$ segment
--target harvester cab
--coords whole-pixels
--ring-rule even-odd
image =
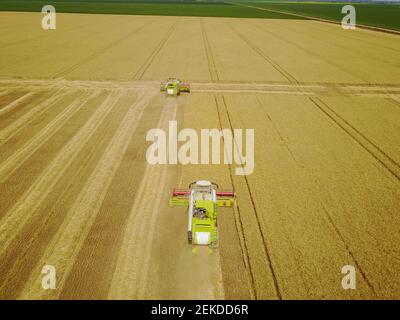
[[[206,180],[200,180],[194,182],[189,185],[189,189],[174,189],[169,202],[170,206],[184,206],[188,207],[188,242],[197,245],[207,245],[216,246],[218,242],[218,231],[217,227],[218,207],[229,206],[233,206],[235,203],[235,193],[232,191],[218,191],[219,188],[217,184]]]
[[[176,78],[168,78],[168,79],[160,84],[160,91],[162,92],[166,92],[166,94],[172,96],[176,96],[180,95],[181,92],[190,92],[190,84],[186,82],[182,82],[182,81]]]

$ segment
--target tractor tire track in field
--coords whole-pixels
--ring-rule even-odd
[[[248,180],[246,175],[243,175],[245,182],[251,202],[251,203],[257,224],[258,229],[262,239],[264,250],[267,260],[267,264],[272,275],[274,285],[278,299],[282,300],[282,297],[279,286],[277,280],[276,273],[274,268],[268,243],[263,231],[263,229],[261,225],[260,216],[257,209],[251,190]],[[228,120],[231,131],[233,132],[233,127],[232,123],[224,96],[222,96],[222,100]],[[236,148],[238,146],[235,140]],[[243,167],[243,163],[241,166]]]
[[[206,53],[209,70],[211,80],[217,80],[217,82],[220,78],[219,77],[218,70],[216,66],[215,59],[212,50],[211,45],[208,38],[207,33],[205,29],[204,22],[202,18],[200,18],[200,20],[202,35],[204,46]]]
[[[240,248],[241,249],[243,262],[246,268],[247,274],[247,278],[249,279],[250,295],[252,299],[257,298],[257,295],[255,287],[255,281],[253,271],[250,262],[249,254],[246,241],[241,214],[240,207],[238,203],[234,209],[234,218],[236,230],[238,234],[239,238]],[[223,129],[221,117],[220,105],[216,96],[214,94],[215,104],[217,111],[220,128],[221,130]],[[232,186],[232,190],[236,193],[234,181],[232,173],[232,167],[229,163],[229,173],[230,181]],[[224,137],[221,138],[224,139]]]
[[[342,32],[341,37],[344,38],[348,39],[351,41],[357,41],[373,46],[371,47],[375,47],[376,46],[376,42],[370,41],[363,38],[362,37],[352,36],[354,34],[345,33],[344,35]],[[382,44],[378,45],[382,48],[387,49],[391,51],[398,52],[400,52],[400,50],[397,48],[396,48]],[[324,28],[324,32],[334,35],[338,35],[337,34],[333,29]],[[310,25],[310,28],[312,29],[316,26]],[[375,37],[376,35],[379,39],[380,35],[379,34],[375,34]],[[298,22],[296,21],[292,21],[297,24]]]
[[[341,65],[337,63],[335,63],[325,58],[323,55],[319,54],[312,50],[306,48],[286,38],[283,38],[269,30],[263,28],[256,24],[251,24],[263,32],[273,36],[275,38],[288,43],[302,51],[306,53],[307,55],[316,57],[325,63],[332,66],[337,69],[349,75],[349,71],[349,70],[345,68]],[[364,85],[369,83],[368,82],[368,81],[358,75],[352,74],[350,74],[352,76],[356,78],[361,81]]]
[[[96,129],[90,134],[90,138],[81,151],[76,155],[64,174],[57,182],[52,190],[32,213],[30,219],[20,231],[9,247],[6,254],[2,257],[5,267],[13,269],[15,273],[21,274],[17,281],[10,282],[7,278],[2,280],[3,286],[3,291],[7,292],[7,289],[15,295],[19,292],[29,276],[29,271],[35,267],[49,242],[59,229],[72,206],[84,185],[80,181],[89,181],[91,174],[100,160],[107,146],[115,149],[118,144],[113,137],[117,136],[116,132],[121,121],[130,108],[132,98],[125,96],[117,96],[110,106],[112,110]],[[100,174],[108,174],[110,170],[106,167],[95,171]],[[100,183],[98,187],[103,188],[106,183]],[[77,219],[78,211],[74,210],[73,213]],[[19,257],[17,260],[14,252],[18,252]],[[13,289],[7,287],[8,283]],[[87,199],[85,204],[87,205],[89,200]],[[57,264],[57,270],[61,270]],[[67,243],[63,243],[64,248]],[[116,156],[120,153],[115,152]],[[96,197],[99,193],[95,193]]]
[[[310,84],[304,83],[299,83],[295,84],[276,82],[251,82],[239,81],[237,82],[195,82],[191,83],[193,92],[210,93],[208,92],[221,93],[255,93],[266,94],[289,95],[301,95],[318,96],[322,95],[349,96],[384,97],[394,97],[400,93],[400,87],[397,85],[387,85],[357,84],[329,83],[314,83]]]
[[[81,60],[75,64],[65,69],[64,70],[53,75],[53,78],[63,77],[69,73],[77,69],[84,64],[90,61],[103,54],[108,50],[112,48],[119,43],[129,38],[129,37],[143,29],[155,21],[156,20],[153,20],[149,22],[140,26],[140,27],[134,29],[123,36],[101,48],[97,50],[91,54],[85,57]]]
[[[394,62],[390,60],[392,59],[385,60],[379,55],[371,55],[371,53],[370,52],[369,58],[371,58],[371,60],[379,61],[379,62],[384,64],[388,67],[392,67]],[[318,41],[322,41],[321,37],[312,32],[312,30],[307,30],[306,32],[303,28],[302,32],[303,34],[309,36],[311,40],[312,39]],[[330,44],[336,48],[341,48],[342,52],[343,51],[349,50],[349,46],[346,46],[335,41],[336,40],[330,39],[332,40]],[[365,56],[365,50],[361,48],[360,49],[356,46],[352,47],[352,53],[358,53],[359,56]],[[288,33],[292,33],[296,32],[296,25],[294,29],[289,26],[285,25],[284,26],[280,26],[280,28],[287,30]],[[337,39],[343,37],[350,38],[342,35],[339,38],[338,35],[332,32],[328,32],[333,35],[335,35]],[[338,51],[340,50],[336,50],[334,51]],[[352,38],[351,36],[350,39]],[[393,50],[396,51],[398,50]]]
[[[167,31],[159,43],[149,57],[144,63],[136,72],[132,77],[133,80],[141,80],[144,75],[151,65],[170,37],[176,28],[178,21],[175,21]]]
[[[295,84],[299,83],[297,79],[288,72],[271,58],[266,54],[254,43],[238,31],[231,25],[230,24],[228,25],[232,32],[234,33],[240,38],[253,50],[266,61],[276,70],[291,83]]]
[[[245,187],[250,200],[251,206],[256,224],[256,229],[262,241],[262,245],[265,261],[271,274],[273,282],[274,289],[274,293],[269,292],[265,293],[257,292],[262,288],[256,288],[254,285],[254,294],[256,299],[263,299],[266,295],[270,297],[275,295],[279,299],[283,299],[281,294],[271,256],[270,249],[265,236],[261,225],[260,216],[257,209],[251,190],[246,174],[245,176],[244,174],[243,179],[245,183]],[[233,134],[233,127],[231,119],[225,99],[223,95],[220,98],[216,97],[217,102],[217,106],[219,105],[224,106],[224,110],[226,115],[229,127]],[[249,260],[249,265],[251,265],[251,260],[255,258],[250,255],[246,251],[246,255]],[[236,141],[233,141],[237,148]],[[235,187],[234,181],[232,181],[233,186]],[[252,278],[255,279],[254,272]],[[245,233],[243,229],[243,238]],[[257,281],[252,282],[255,284]],[[241,166],[243,167],[243,163]],[[220,100],[220,102],[217,101]]]
[[[339,83],[329,82],[307,82],[291,83],[279,81],[223,81],[219,80],[215,81],[203,80],[205,81],[191,82],[191,89],[197,92],[234,93],[251,93],[274,94],[307,95],[363,96],[372,97],[391,97],[395,99],[400,93],[400,84],[393,84]],[[104,81],[94,80],[69,80],[63,79],[45,80],[41,79],[25,80],[19,80],[10,78],[4,80],[0,79],[0,85],[5,87],[9,90],[21,90],[21,86],[27,90],[49,90],[66,89],[81,90],[86,89],[90,90],[99,89],[110,90],[115,89],[122,90],[154,88],[159,88],[158,84],[160,79],[148,80],[125,81],[111,80]]]
[[[280,142],[284,145],[288,152],[288,153],[293,160],[296,165],[300,168],[304,168],[304,164],[303,166],[296,158],[294,154],[294,153],[290,147],[288,142],[283,136],[277,125],[273,120],[271,116],[265,108],[263,108],[263,105],[258,96],[257,94],[255,97],[260,110],[263,110],[265,114],[267,119],[271,122],[273,128],[279,138]]]
[[[321,206],[332,228],[342,243],[348,253],[354,262],[358,272],[360,272],[361,276],[375,297],[376,293],[374,288],[370,281],[367,277],[365,272],[356,258],[353,252],[348,245],[339,229],[334,222],[334,221],[329,211],[325,206],[324,204],[321,204]]]
[[[390,94],[388,98],[386,98],[387,100],[397,107],[400,108],[400,96],[395,96],[397,95]]]
[[[342,117],[330,107],[324,101],[317,97],[308,97],[315,107],[316,107],[325,115],[336,125],[352,138],[356,142],[375,159],[388,171],[390,172],[397,181],[400,181],[400,165],[394,160],[384,151],[361,132]]]

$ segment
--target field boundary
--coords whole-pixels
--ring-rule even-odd
[[[227,1],[224,1],[224,3],[239,6],[251,8],[266,11],[283,14],[289,15],[305,19],[334,24],[339,25],[340,25],[340,22],[332,20],[310,16],[299,14],[287,12],[286,11],[274,10],[260,7],[248,5],[240,3],[236,3]],[[400,31],[385,28],[366,25],[361,24],[357,24],[356,26],[357,28],[366,29],[374,31],[378,31],[397,35],[400,35]]]

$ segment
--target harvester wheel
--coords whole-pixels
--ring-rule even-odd
[[[214,249],[218,247],[218,231],[216,230],[212,233],[211,242],[209,246],[210,248]]]
[[[214,241],[209,244],[209,248],[214,249],[218,248],[218,241]]]

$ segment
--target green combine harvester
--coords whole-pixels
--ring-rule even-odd
[[[166,94],[172,96],[176,96],[180,95],[181,92],[185,92],[190,93],[190,84],[186,82],[182,82],[182,81],[176,78],[170,78],[166,81],[162,82],[160,86],[160,91],[162,92],[166,92]]]
[[[231,206],[235,205],[235,193],[232,191],[218,191],[219,188],[217,184],[206,180],[202,180],[191,183],[188,189],[174,189],[171,197],[169,203],[170,206],[184,206],[188,207],[188,242],[192,244],[216,246],[218,242],[218,231],[217,227],[218,207]]]

